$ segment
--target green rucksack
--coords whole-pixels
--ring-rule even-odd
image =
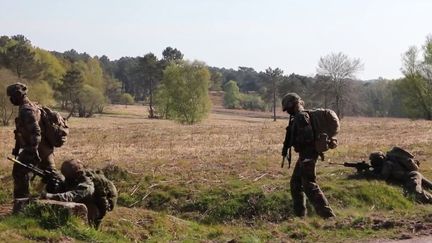
[[[419,161],[414,159],[414,155],[407,151],[399,147],[393,147],[391,150],[386,153],[386,159],[399,164],[400,165],[408,171],[418,171],[419,167]]]
[[[319,109],[306,110],[310,117],[311,124],[313,129],[315,140],[315,147],[317,152],[322,153],[330,149],[334,149],[337,145],[337,141],[336,136],[340,129],[340,124],[339,119],[337,115],[334,111],[330,109],[326,109],[318,108]],[[328,146],[332,140],[333,142],[333,146]]]
[[[49,108],[45,106],[38,106],[41,113],[42,129],[42,135],[47,141],[51,145],[55,147],[61,147],[67,141],[67,137],[69,133],[69,128],[66,121],[58,112],[54,111]]]
[[[102,215],[103,215],[108,211],[112,211],[117,203],[118,193],[116,188],[112,181],[106,178],[102,171],[98,170],[86,170],[86,176],[90,177],[93,183],[95,188],[94,197],[96,204]]]

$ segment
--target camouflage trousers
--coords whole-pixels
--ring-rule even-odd
[[[54,155],[54,148],[46,143],[45,142],[41,142],[38,148],[39,155],[41,159],[39,163],[35,154],[31,151],[24,149],[18,156],[18,160],[24,163],[28,164],[32,164],[37,166],[42,169],[47,170],[55,170]],[[30,196],[29,187],[30,181],[32,174],[29,170],[25,168],[20,165],[15,163],[13,167],[12,174],[14,181],[14,189],[13,194],[14,198],[26,198]]]
[[[291,193],[293,201],[294,212],[297,216],[302,217],[306,215],[306,204],[305,193],[308,198],[314,207],[317,214],[324,218],[334,217],[335,215],[330,207],[328,202],[326,198],[316,181],[316,174],[315,167],[317,159],[306,159],[300,158],[296,163],[291,179],[290,183],[291,189]]]
[[[92,202],[85,203],[85,204],[88,210],[88,221],[89,225],[97,229],[98,229],[101,223],[103,218],[105,215],[105,213],[102,214],[101,210],[99,210],[98,206],[93,202]]]
[[[424,189],[432,189],[432,182],[431,182],[425,178],[422,174],[417,171],[413,171],[408,173],[407,178],[405,185],[405,187],[408,193],[412,193],[415,197],[416,200],[421,203],[432,203],[432,195],[427,191]]]

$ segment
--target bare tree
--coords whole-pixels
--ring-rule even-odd
[[[265,70],[265,75],[268,82],[267,83],[268,89],[271,93],[272,99],[273,118],[275,122],[276,120],[276,105],[277,97],[276,95],[278,86],[282,79],[283,75],[283,71],[279,68],[273,69],[270,67]]]
[[[329,108],[330,106],[334,106],[332,98],[334,96],[333,92],[333,88],[331,79],[329,76],[317,75],[315,77],[315,84],[314,82],[313,90],[310,91],[310,95],[312,99],[316,100],[319,104],[318,105],[325,108]]]
[[[318,75],[326,76],[330,79],[327,80],[327,86],[334,97],[334,103],[337,115],[340,117],[343,116],[343,107],[347,99],[347,95],[350,84],[349,79],[355,79],[355,74],[363,69],[363,65],[360,60],[356,58],[352,59],[340,52],[338,53],[332,53],[323,57],[321,57],[318,63],[317,71]]]

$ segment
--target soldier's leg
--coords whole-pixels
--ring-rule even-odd
[[[12,174],[14,182],[14,186],[13,195],[15,199],[18,198],[27,198],[30,196],[29,187],[30,175],[29,171],[25,168],[18,164],[14,164],[13,167]]]
[[[301,169],[302,167],[302,184],[305,192],[309,199],[313,205],[318,215],[324,218],[334,217],[335,215],[333,211],[329,205],[328,201],[325,196],[316,182],[316,177],[315,168],[316,160],[311,159],[309,160],[305,160],[301,162],[302,164]]]
[[[54,160],[54,149],[53,147],[49,145],[43,140],[40,144],[38,149],[41,160],[41,161],[38,166],[41,169],[54,172],[54,177],[58,179],[58,180],[62,180],[64,178],[59,171],[56,170]],[[40,188],[44,188],[46,186],[47,193],[48,192],[53,193],[57,191],[57,186],[54,184],[47,184],[46,185],[47,181],[42,181],[41,185],[40,183]]]
[[[98,229],[101,223],[103,216],[100,215],[100,212],[96,204],[94,203],[88,203],[86,204],[88,211],[88,221],[89,225],[97,229]]]
[[[422,175],[422,187],[425,189],[432,190],[432,182],[426,178]]]
[[[290,187],[293,203],[294,212],[296,216],[302,217],[306,215],[306,205],[305,196],[303,191],[301,177],[301,173],[299,165],[299,161],[298,160],[293,171],[290,182]]]
[[[22,166],[16,163],[13,166],[12,174],[14,181],[14,198],[27,198],[30,196],[29,187],[30,175],[30,171]],[[27,150],[24,149],[19,155],[17,159],[21,162],[27,164],[34,164],[34,155],[31,151]]]
[[[39,166],[41,169],[46,170],[54,171],[56,170],[55,166],[54,157],[54,148],[50,145],[49,145],[43,140],[40,144],[38,148],[39,155],[41,159]]]
[[[408,174],[408,178],[405,185],[406,188],[409,193],[413,193],[415,196],[416,200],[422,203],[432,203],[432,195],[426,191],[422,189],[422,181],[423,177],[420,173],[416,171],[413,171]]]

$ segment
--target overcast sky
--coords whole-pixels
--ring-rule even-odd
[[[234,68],[241,66],[254,67],[258,72],[270,67],[278,67],[288,74],[293,72],[305,75],[314,75],[319,57],[334,52],[342,52],[351,57],[360,58],[364,64],[364,70],[356,76],[362,79],[373,79],[378,77],[391,78],[400,78],[401,56],[411,45],[422,46],[428,34],[432,34],[432,0],[296,0],[167,0],[150,1],[142,0],[125,1],[103,0],[32,0],[0,0],[0,35],[24,34],[34,45],[49,50],[63,51],[73,49],[93,55],[106,55],[112,60],[125,56],[141,56],[151,51],[160,57],[163,49],[168,46],[174,47],[182,51],[187,59],[195,59],[203,61],[212,66]]]

